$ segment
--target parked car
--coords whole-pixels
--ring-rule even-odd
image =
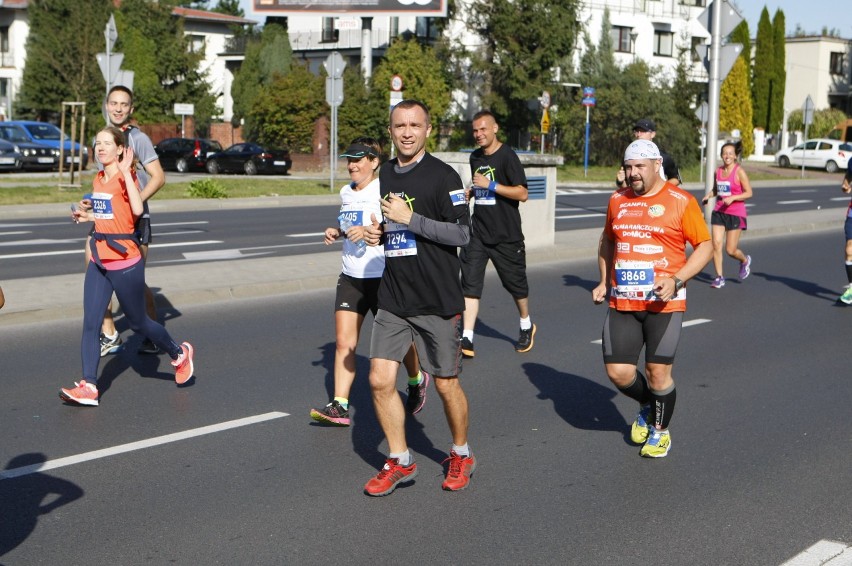
[[[258,173],[264,173],[287,174],[292,164],[288,149],[265,148],[255,143],[239,143],[231,146],[225,150],[208,156],[206,168],[209,173],[214,175],[219,173],[232,172],[243,172],[248,175],[254,175]]]
[[[58,127],[50,123],[33,121],[6,121],[0,123],[0,137],[13,142],[17,141],[34,143],[39,145],[46,146],[59,150],[62,133]],[[65,136],[64,145],[65,165],[69,167],[74,163],[78,163],[81,145]],[[83,168],[87,167],[89,156],[88,147],[84,145],[82,149]]]
[[[44,145],[30,142],[16,142],[14,144],[22,155],[22,164],[21,169],[28,171],[48,171],[57,169],[59,164],[60,156],[58,149]]]
[[[13,143],[0,139],[0,171],[12,171],[19,170],[21,167],[23,157],[16,146]]]
[[[215,140],[200,138],[167,138],[155,145],[155,149],[164,170],[171,170],[182,172],[205,170],[208,156],[213,153],[222,151],[222,145]]]
[[[808,140],[801,144],[777,152],[775,156],[776,162],[781,167],[805,167],[825,169],[829,174],[847,168],[848,161],[852,155],[852,145],[836,140],[819,138]]]

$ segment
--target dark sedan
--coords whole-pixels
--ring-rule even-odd
[[[230,172],[237,173],[241,172],[251,176],[259,173],[276,174],[287,174],[292,164],[289,151],[284,149],[265,148],[254,143],[239,143],[231,146],[224,151],[212,154],[208,158],[206,167],[209,174],[214,174]]]
[[[23,156],[15,145],[10,142],[0,139],[0,171],[11,171],[18,170],[21,168]]]
[[[58,169],[60,160],[59,155],[59,149],[34,143],[16,142],[15,144],[23,157],[22,162],[22,169],[28,171],[42,171]]]
[[[183,173],[191,171],[203,171],[206,167],[208,156],[214,153],[223,151],[221,144],[215,140],[200,138],[167,138],[156,144],[155,149],[164,170],[173,170]]]

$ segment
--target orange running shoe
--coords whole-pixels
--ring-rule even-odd
[[[417,465],[412,461],[409,466],[401,466],[397,458],[389,458],[377,475],[369,480],[365,486],[364,490],[367,495],[374,496],[384,496],[393,492],[399,483],[412,481],[417,474]]]
[[[193,358],[193,348],[190,343],[186,342],[181,343],[182,352],[176,361],[175,359],[170,363],[176,368],[175,373],[175,380],[178,385],[185,384],[193,375],[194,371]]]
[[[444,462],[449,461],[448,471],[442,486],[443,490],[455,491],[465,489],[469,483],[476,466],[476,461],[472,454],[466,457],[459,455],[451,450],[450,457],[444,460]]]
[[[60,388],[59,397],[65,402],[88,406],[99,406],[99,393],[96,386],[85,381],[85,379],[75,383],[75,387],[72,389]]]

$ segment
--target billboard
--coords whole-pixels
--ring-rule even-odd
[[[273,15],[325,15],[329,16],[346,14],[362,17],[387,16],[402,16],[406,15],[417,16],[445,17],[447,13],[447,0],[253,0],[253,9],[255,13]]]

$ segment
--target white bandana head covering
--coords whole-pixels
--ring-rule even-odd
[[[650,159],[654,160],[661,159],[661,154],[656,144],[648,140],[639,139],[632,142],[625,151],[624,157],[624,161],[639,159]]]

